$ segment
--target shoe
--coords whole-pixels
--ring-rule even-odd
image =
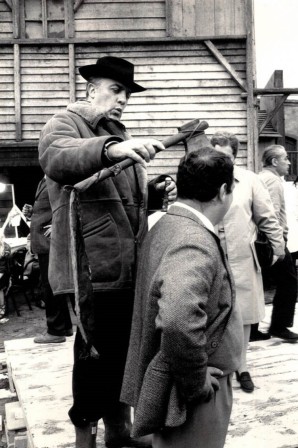
[[[152,448],[152,437],[150,436],[146,436],[138,438],[128,437],[127,437],[116,440],[110,441],[106,441],[104,445],[108,448],[121,448],[125,447],[138,448]]]
[[[45,302],[42,300],[37,301],[35,302],[35,306],[41,309],[45,309]]]
[[[66,337],[64,336],[60,336],[52,335],[48,333],[46,333],[46,334],[38,336],[34,338],[34,342],[37,343],[43,344],[50,343],[62,343],[66,341]]]
[[[239,372],[236,372],[236,378],[237,380],[240,384],[242,390],[246,392],[250,393],[254,391],[254,384],[249,373],[250,372],[242,372],[240,375]]]
[[[267,340],[271,338],[270,333],[264,333],[258,330],[256,331],[251,333],[250,338],[250,342],[265,340]]]
[[[291,331],[286,328],[282,329],[271,329],[270,327],[269,332],[271,336],[283,339],[288,342],[297,342],[298,340],[298,334]]]
[[[71,329],[69,329],[65,331],[65,336],[68,337],[73,336],[73,330]]]

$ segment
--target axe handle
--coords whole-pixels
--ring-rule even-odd
[[[136,163],[133,159],[128,158],[108,168],[103,169],[92,176],[74,185],[74,186],[79,192],[83,192],[93,184],[101,181],[113,176],[117,175],[120,171],[129,167]],[[188,138],[194,131],[194,130],[190,130],[185,132],[180,132],[165,139],[162,142],[165,148],[172,146]],[[202,121],[196,128],[195,133],[199,132],[203,132],[208,126],[207,122]],[[156,148],[156,152],[163,151]]]

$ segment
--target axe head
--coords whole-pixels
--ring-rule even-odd
[[[194,151],[203,147],[209,146],[212,147],[204,131],[210,126],[206,121],[201,121],[198,119],[189,122],[185,124],[178,128],[179,132],[190,133],[190,134],[184,141],[187,153]]]
[[[204,132],[200,132],[189,139],[185,141],[186,152],[189,153],[197,150],[204,147],[208,147],[212,148],[212,146],[208,138]]]

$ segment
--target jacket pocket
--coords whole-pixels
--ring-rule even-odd
[[[91,270],[91,280],[94,282],[111,282],[116,280],[120,277],[121,271],[121,245],[117,227],[115,222],[110,214],[107,214],[83,226],[83,234],[85,243],[85,247]]]
[[[169,365],[164,361],[160,351],[151,361],[147,368],[143,381],[137,405],[135,411],[134,421],[132,431],[133,436],[138,437],[153,433],[167,426],[172,427],[179,426],[185,422],[186,418],[186,408],[184,404],[180,403],[176,387],[171,374]]]

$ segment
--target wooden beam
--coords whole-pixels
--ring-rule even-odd
[[[75,13],[77,12],[84,1],[85,0],[75,0],[73,9]]]
[[[21,111],[21,85],[20,62],[20,48],[18,44],[14,44],[14,89],[15,111],[15,141],[22,141],[22,134]]]
[[[172,4],[171,0],[166,0],[165,6],[166,16],[165,18],[166,22],[166,36],[169,37],[171,36],[172,24]]]
[[[47,11],[47,7],[46,0],[42,0],[42,26],[43,38],[47,39],[46,38],[48,37],[48,25],[47,20],[48,16]]]
[[[288,95],[284,95],[277,104],[275,108],[269,113],[268,114],[266,118],[260,127],[259,132],[259,136],[261,133],[267,125],[273,118],[284,103],[288,97],[290,95],[286,94]]]
[[[22,38],[17,40],[13,39],[5,39],[1,40],[1,45],[7,45],[16,43],[30,45],[67,45],[71,43],[76,44],[95,44],[99,45],[116,44],[120,44],[127,45],[136,44],[136,39],[132,38],[115,38],[111,39],[109,38],[98,40],[98,38],[65,38],[31,39],[26,39]],[[138,38],[138,43],[150,44],[155,45],[173,43],[171,44],[192,43],[201,42],[212,39],[213,41],[222,40],[245,40],[247,35],[241,35],[239,36],[224,36],[184,37],[176,37],[154,38]]]
[[[68,38],[73,38],[75,34],[74,25],[74,15],[73,0],[65,0],[65,37]]]
[[[69,85],[70,99],[70,103],[75,102],[76,98],[76,94],[75,77],[75,51],[74,44],[70,44],[69,47]]]
[[[20,36],[20,4],[19,0],[12,0],[12,8],[13,26],[13,35],[15,39],[19,38]]]
[[[6,5],[7,4],[11,11],[13,10],[12,0],[5,0]]]
[[[254,94],[257,95],[275,96],[276,95],[283,95],[287,94],[288,95],[294,94],[298,94],[298,88],[255,88],[254,90]]]
[[[240,87],[245,91],[247,91],[247,87],[245,82],[241,79],[236,71],[222,54],[210,40],[207,40],[203,42],[209,50],[218,61],[228,72]]]
[[[259,161],[257,139],[257,117],[256,102],[253,94],[253,90],[255,83],[255,72],[254,53],[253,22],[253,7],[252,0],[246,0],[246,26],[247,30],[246,51],[246,69],[247,91],[247,168],[253,171],[258,172]]]

